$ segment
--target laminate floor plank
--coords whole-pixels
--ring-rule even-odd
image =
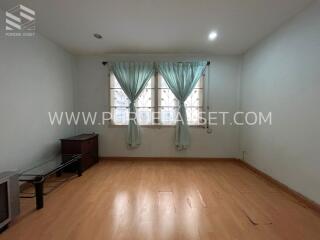
[[[248,169],[232,161],[188,160],[142,160],[116,160],[102,161],[85,172],[82,177],[71,178],[45,196],[45,207],[36,212],[34,199],[21,199],[22,212],[18,219],[4,232],[0,236],[0,240],[23,240],[27,239],[38,240],[103,240],[107,239],[124,240],[255,240],[318,240],[320,235],[320,217],[297,200],[272,183],[267,181]],[[46,186],[46,190],[50,190],[57,182],[49,182]]]

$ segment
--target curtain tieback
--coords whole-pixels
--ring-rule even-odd
[[[129,107],[131,108],[135,106],[135,101],[130,101]]]
[[[130,119],[135,119],[136,118],[135,109],[135,101],[131,101],[129,105],[129,111],[130,109],[129,114]]]
[[[184,106],[185,108],[184,102],[185,101],[179,101],[179,109],[183,108]]]

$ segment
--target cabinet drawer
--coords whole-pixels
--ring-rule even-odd
[[[61,150],[62,154],[72,154],[81,153],[81,144],[80,142],[68,141],[63,141],[61,144]]]
[[[85,141],[82,143],[81,152],[84,153],[88,153],[94,151],[94,139],[90,139],[90,140]]]

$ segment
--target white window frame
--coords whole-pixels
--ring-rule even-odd
[[[159,114],[159,108],[162,106],[159,106],[159,87],[158,89],[159,83],[159,73],[156,71],[154,74],[154,95],[153,93],[154,100],[153,98],[154,108],[153,106],[154,112],[158,112]],[[206,102],[205,99],[206,95],[206,91],[205,91],[207,86],[206,82],[207,78],[204,73],[201,77],[203,82],[202,85],[202,104],[201,108],[202,112],[205,112],[205,106]],[[139,125],[142,127],[153,127],[157,128],[166,127],[174,127],[177,125],[173,124],[160,124],[158,118],[157,120],[156,118],[154,123],[149,125]],[[110,113],[112,108],[111,104],[112,100],[111,99],[111,89],[111,75],[114,74],[111,70],[108,75],[109,75],[108,84],[109,102],[108,106]],[[125,127],[129,125],[127,124],[115,124],[111,118],[109,125],[113,127]],[[205,128],[205,125],[202,123],[198,124],[192,124],[187,126],[201,128]]]

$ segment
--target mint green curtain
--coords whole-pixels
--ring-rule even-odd
[[[176,134],[175,145],[179,150],[186,149],[190,143],[190,139],[187,121],[187,116],[185,107],[184,103],[199,80],[206,66],[206,62],[200,62],[190,62],[174,63],[166,62],[158,64],[158,69],[160,73],[163,77],[171,91],[179,101],[179,114],[177,119],[176,128]]]
[[[121,87],[130,101],[129,107],[130,111],[128,128],[127,139],[127,144],[131,147],[136,147],[141,144],[141,140],[140,129],[136,118],[136,114],[135,101],[138,97],[154,73],[154,63],[130,62],[114,62],[110,64],[111,70],[116,77]]]

